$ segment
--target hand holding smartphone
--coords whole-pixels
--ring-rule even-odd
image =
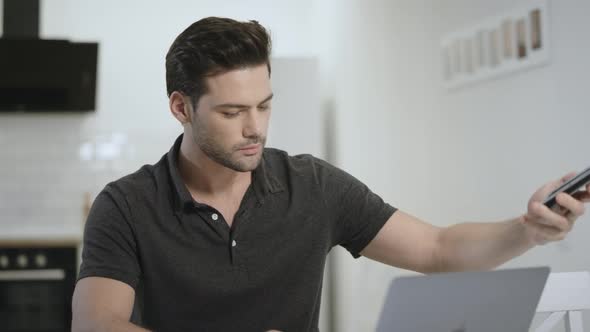
[[[590,181],[590,166],[583,171],[578,174],[573,178],[563,184],[547,196],[543,203],[550,209],[554,207],[557,203],[556,201],[556,197],[560,192],[564,192],[571,195],[575,193],[581,188],[587,185]]]

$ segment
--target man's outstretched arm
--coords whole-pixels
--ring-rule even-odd
[[[535,192],[529,201],[525,215],[507,221],[487,223],[464,223],[442,228],[431,225],[401,211],[395,212],[375,237],[360,254],[364,256],[393,266],[425,273],[472,270],[491,269],[523,253],[536,245],[563,239],[572,228],[575,220],[585,213],[584,203],[590,202],[590,185],[582,192],[574,197],[563,193],[558,195],[557,202],[562,209],[558,212],[549,209],[540,202],[562,183],[573,177],[575,173],[570,173],[561,179],[548,183]]]

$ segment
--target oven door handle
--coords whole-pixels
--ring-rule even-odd
[[[53,280],[57,281],[65,279],[65,274],[64,270],[60,269],[44,269],[40,270],[6,270],[0,271],[0,282],[7,281],[42,281]]]

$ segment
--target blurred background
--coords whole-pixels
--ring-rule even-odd
[[[175,37],[191,23],[206,16],[225,16],[243,20],[255,19],[270,30],[273,38],[273,84],[275,98],[268,145],[286,150],[293,154],[308,152],[325,159],[359,178],[390,204],[435,225],[444,226],[466,221],[498,221],[524,214],[529,197],[541,184],[590,165],[585,143],[589,133],[590,46],[583,43],[583,31],[590,31],[590,2],[582,0],[549,1],[547,37],[551,43],[549,63],[449,90],[444,84],[441,37],[507,11],[527,1],[501,0],[303,0],[281,1],[259,0],[171,0],[163,2],[125,1],[50,0],[40,2],[39,38],[98,43],[95,110],[91,111],[0,111],[0,243],[80,242],[87,205],[108,182],[157,161],[170,147],[182,128],[169,113],[165,85],[164,56]],[[411,273],[362,258],[355,260],[343,248],[333,248],[327,265],[320,330],[325,331],[369,331],[374,329],[391,278]],[[590,271],[589,215],[578,221],[572,233],[562,242],[538,247],[502,267],[549,265],[553,271]]]

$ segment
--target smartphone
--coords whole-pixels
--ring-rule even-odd
[[[550,194],[548,196],[543,203],[549,208],[553,208],[556,204],[556,197],[560,192],[564,192],[568,194],[572,195],[581,188],[587,185],[590,181],[590,166],[568,181],[555,190]]]

